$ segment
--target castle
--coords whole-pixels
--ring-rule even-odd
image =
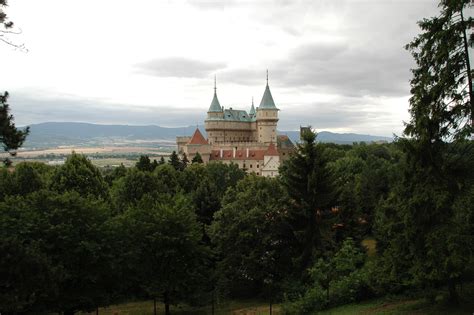
[[[216,82],[214,86],[214,95],[205,120],[205,128],[208,139],[204,137],[198,128],[191,137],[177,137],[178,152],[181,154],[185,153],[191,160],[198,152],[205,164],[214,161],[237,164],[239,168],[243,169],[261,176],[274,177],[278,175],[278,169],[282,161],[288,158],[289,154],[294,150],[294,145],[288,137],[283,135],[277,135],[278,109],[275,104],[268,83],[268,72],[267,75],[267,84],[260,105],[255,109],[253,99],[249,114],[244,110],[235,109],[231,107],[227,109],[220,105],[217,95]]]

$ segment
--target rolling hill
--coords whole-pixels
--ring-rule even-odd
[[[46,123],[34,124],[30,125],[30,134],[24,144],[24,149],[41,148],[50,148],[64,146],[170,146],[174,146],[176,136],[191,135],[197,126],[191,126],[175,128],[162,127],[154,125],[141,126],[119,125],[107,125],[73,122],[48,122]],[[392,141],[392,138],[380,136],[364,135],[351,133],[341,134],[323,131],[318,133],[318,140],[322,142],[331,142],[341,144],[350,144],[354,142]],[[279,134],[286,134],[294,142],[298,141],[299,137],[299,131],[279,131]],[[204,126],[198,126],[201,130],[205,136]]]

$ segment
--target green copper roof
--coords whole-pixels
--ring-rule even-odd
[[[255,116],[256,113],[255,108],[253,102],[250,110],[249,115]]]
[[[209,108],[208,112],[222,112],[222,108],[218,100],[216,92],[215,91],[213,99]]]
[[[269,88],[268,83],[265,90],[265,91],[260,104],[258,108],[261,109],[277,109],[275,105],[274,101]]]
[[[225,109],[224,112],[224,120],[237,121],[251,121],[251,119],[245,110],[241,110]]]

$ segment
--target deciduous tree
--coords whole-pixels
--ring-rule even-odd
[[[199,289],[199,285],[205,282],[205,275],[203,269],[206,265],[207,251],[200,243],[201,233],[191,203],[181,193],[173,196],[164,196],[158,201],[149,196],[144,198],[135,206],[130,208],[119,217],[124,237],[128,243],[126,250],[130,252],[128,264],[133,268],[129,272],[134,273],[141,288],[151,297],[161,299],[165,305],[165,313],[170,315],[170,305],[182,301]]]

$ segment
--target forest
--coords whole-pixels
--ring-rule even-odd
[[[167,313],[175,304],[208,305],[221,299],[259,297],[271,303],[281,303],[285,314],[305,314],[336,305],[386,295],[418,292],[431,299],[445,292],[446,300],[459,304],[458,291],[462,284],[474,280],[473,251],[474,208],[473,161],[474,145],[469,141],[448,144],[442,149],[444,166],[430,169],[418,168],[402,140],[392,144],[369,144],[339,145],[317,143],[315,133],[306,132],[294,155],[284,164],[278,179],[247,175],[234,164],[184,162],[175,155],[167,162],[152,162],[144,155],[133,168],[120,167],[102,172],[82,155],[72,154],[61,167],[29,162],[20,163],[14,170],[2,169],[0,175],[0,303],[2,314],[93,311],[99,307],[135,299],[152,299],[164,303]],[[376,251],[370,255],[361,242],[368,238],[376,241]]]

